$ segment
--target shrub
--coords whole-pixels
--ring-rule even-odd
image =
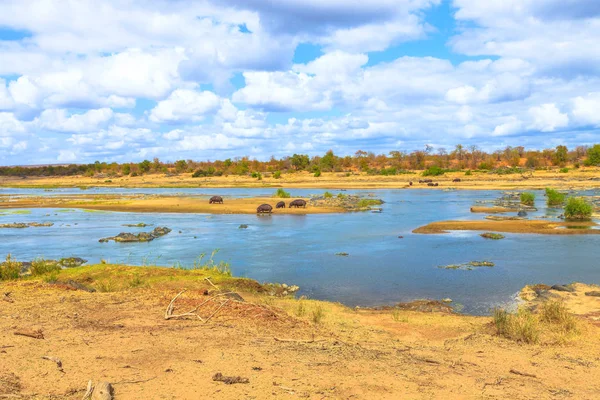
[[[276,179],[280,179],[281,177],[281,171],[275,171],[273,174],[273,178]]]
[[[324,198],[332,198],[333,196],[333,194],[327,191],[324,194]]]
[[[431,166],[431,167],[425,170],[422,174],[424,176],[437,176],[442,175],[445,173],[443,169],[438,166]]]
[[[61,268],[56,261],[50,260],[46,260],[39,258],[41,259],[36,259],[32,261],[31,268],[31,273],[33,276],[44,275],[48,273],[56,272],[61,270]]]
[[[316,169],[314,173],[314,177],[320,177],[321,175],[321,171],[320,169]]]
[[[566,196],[564,193],[561,193],[555,190],[550,188],[546,188],[547,205],[550,206],[559,206],[563,204],[565,200]]]
[[[274,197],[283,198],[290,198],[291,196],[292,195],[288,192],[287,192],[282,188],[278,188],[274,196]]]
[[[18,279],[20,274],[21,270],[22,263],[18,262],[13,258],[12,258],[11,254],[8,254],[5,261],[0,264],[0,281],[5,280],[13,280]]]
[[[321,322],[324,315],[323,308],[319,305],[318,305],[312,310],[311,315],[311,319],[314,324],[318,324]]]
[[[569,169],[565,167],[566,168],[562,168],[558,171],[561,173],[568,173],[569,171]]]
[[[520,194],[520,203],[528,206],[533,206],[535,201],[535,193],[525,192]]]
[[[493,319],[498,334],[512,340],[533,344],[538,343],[540,338],[540,330],[538,318],[527,309],[521,306],[516,313],[510,313],[503,309],[495,309]]]
[[[554,324],[566,333],[577,333],[578,329],[576,320],[574,316],[570,314],[563,303],[559,301],[551,301],[543,304],[540,311],[540,319],[545,322]]]
[[[465,173],[466,176],[470,176],[472,175],[472,171],[471,170],[467,170]]]
[[[259,172],[255,172],[257,171],[253,172],[252,172],[251,176],[253,177],[251,178],[256,178],[258,180],[262,180],[262,174]]]
[[[593,209],[591,204],[589,204],[584,198],[569,197],[564,209],[565,218],[573,220],[587,220],[591,218],[592,213]]]
[[[384,203],[380,200],[376,199],[362,199],[358,201],[357,206],[359,208],[363,208],[372,206],[376,205],[380,205]]]

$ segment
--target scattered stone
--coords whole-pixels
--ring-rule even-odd
[[[62,268],[72,268],[79,267],[88,262],[87,261],[87,260],[77,257],[70,257],[66,258],[62,258],[56,263]]]
[[[54,225],[55,224],[50,222],[44,223],[30,222],[32,223],[14,223],[0,224],[0,228],[12,228],[21,229],[31,227],[50,227]]]
[[[591,291],[589,292],[585,292],[586,297],[587,296],[596,297],[600,297],[600,291]]]
[[[137,224],[124,224],[121,226],[128,227],[138,227],[142,228],[144,227],[151,226],[151,224],[139,223]]]
[[[565,285],[557,285],[559,284],[551,286],[551,290],[552,290],[564,292],[568,292],[572,293],[575,292],[575,289]]]

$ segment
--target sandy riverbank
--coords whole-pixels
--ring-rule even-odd
[[[577,234],[600,234],[600,229],[593,229],[597,224],[593,222],[554,222],[543,220],[507,220],[503,221],[483,220],[478,221],[441,221],[431,223],[413,230],[413,233],[424,234],[443,234],[449,231],[482,231],[508,233],[533,234],[570,235]]]
[[[249,176],[232,176],[192,178],[190,173],[177,175],[154,174],[132,177],[86,177],[82,176],[66,177],[42,177],[38,178],[0,177],[0,186],[9,187],[35,187],[42,188],[96,186],[105,187],[162,187],[191,188],[238,187],[271,188],[281,187],[290,188],[312,188],[335,189],[347,188],[366,189],[382,188],[439,189],[502,190],[525,189],[541,189],[548,187],[563,189],[583,189],[600,188],[600,168],[583,168],[563,173],[556,171],[537,171],[523,175],[519,174],[501,175],[479,172],[474,172],[470,175],[460,172],[449,173],[436,177],[427,177],[440,185],[433,188],[417,182],[422,178],[421,170],[413,173],[393,176],[369,175],[362,173],[348,174],[344,173],[323,173],[319,178],[307,172],[285,173],[278,180],[266,173],[261,181]],[[452,182],[458,178],[461,182]]]
[[[50,284],[48,278],[32,278],[21,281],[0,282],[0,315],[0,395],[6,398],[35,399],[82,399],[88,380],[111,382],[115,390],[115,399],[234,399],[247,398],[368,399],[420,399],[509,398],[513,399],[594,398],[600,390],[600,365],[595,355],[600,353],[600,335],[594,319],[579,318],[580,334],[565,344],[529,345],[502,338],[495,333],[491,318],[390,309],[378,311],[349,309],[339,304],[272,296],[258,283],[201,270],[183,271],[179,269],[99,265],[62,270],[53,280],[66,283]],[[188,289],[174,304],[174,315],[192,310],[197,316],[165,320],[166,305],[183,289]],[[228,385],[212,379],[217,373],[249,379],[247,383]],[[41,331],[43,340],[14,334]],[[75,283],[96,289],[94,293],[74,289]],[[43,356],[61,359],[61,369],[52,361]],[[240,297],[216,296],[235,291]]]
[[[256,214],[257,207],[262,204],[270,204],[273,208],[273,214],[317,214],[346,212],[344,208],[339,207],[315,206],[309,205],[305,208],[287,208],[275,209],[276,204],[280,201],[285,201],[287,206],[292,199],[282,199],[270,197],[242,198],[224,198],[224,204],[209,204],[208,199],[193,197],[167,196],[155,195],[150,196],[136,195],[127,196],[105,195],[71,195],[67,196],[31,196],[12,199],[5,198],[0,200],[0,209],[13,208],[76,208],[94,210],[132,212],[196,213],[225,214]]]

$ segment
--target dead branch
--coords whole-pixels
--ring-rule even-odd
[[[312,343],[328,341],[325,339],[321,339],[315,340],[314,338],[309,340],[303,340],[289,339],[285,339],[274,337],[273,339],[278,342],[282,342],[301,343]]]
[[[5,292],[2,299],[7,302],[12,303],[14,303],[14,299],[10,298],[11,292]]]
[[[524,372],[519,371],[515,369],[511,369],[509,372],[513,374],[526,377],[537,378],[537,376],[533,374],[531,374]]]
[[[149,379],[130,381],[119,381],[114,383],[113,385],[122,384],[133,384],[144,383],[152,380],[157,378],[155,375],[154,377],[148,378]]]
[[[82,400],[86,400],[90,399],[93,391],[93,382],[94,381],[90,380],[88,382],[86,391],[82,399]]]
[[[62,366],[62,362],[59,358],[47,356],[43,356],[40,358],[54,362],[57,366],[59,371],[64,373],[63,367]]]
[[[195,308],[185,313],[179,314],[173,314],[173,312],[174,304],[177,298],[183,294],[186,290],[183,290],[174,297],[169,304],[165,312],[165,320],[175,319],[185,317],[196,317],[201,320],[203,320],[202,318],[195,313],[197,311],[198,307]]]
[[[215,288],[215,289],[220,290],[216,285],[214,285],[208,277],[205,277],[205,279],[209,284]]]
[[[14,334],[15,335],[30,337],[36,339],[44,339],[44,335],[41,329],[39,330],[33,330],[29,331],[25,330],[15,331]]]
[[[204,322],[205,323],[206,323],[215,315],[220,311],[222,307],[226,305],[230,300],[228,299],[220,305]]]

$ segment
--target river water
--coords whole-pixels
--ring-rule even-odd
[[[55,258],[78,256],[95,263],[103,259],[116,263],[170,266],[176,264],[191,266],[198,255],[220,249],[215,260],[229,262],[234,275],[252,278],[262,282],[283,282],[301,286],[299,294],[318,299],[338,301],[350,306],[373,306],[424,298],[450,298],[467,314],[487,314],[494,306],[512,304],[516,294],[524,285],[537,283],[560,284],[572,282],[600,283],[600,265],[597,257],[600,235],[536,235],[506,234],[505,240],[485,240],[476,232],[456,232],[444,235],[413,235],[412,230],[433,221],[456,219],[482,219],[484,215],[470,213],[469,208],[478,201],[494,200],[503,194],[499,191],[381,190],[347,190],[346,194],[372,194],[385,201],[382,213],[356,213],[313,215],[274,215],[270,216],[101,212],[79,210],[33,209],[28,213],[16,213],[12,210],[0,211],[0,223],[21,222],[53,222],[55,226],[23,229],[0,229],[0,256],[10,253],[19,260],[30,260],[36,257]],[[134,193],[195,195],[202,201],[215,194],[233,197],[270,196],[275,189],[93,189],[83,192],[78,189],[37,190],[37,189],[0,189],[0,195],[54,195],[72,193]],[[173,230],[170,234],[148,243],[99,243],[98,239],[124,232],[150,231],[155,226],[167,226]],[[477,261],[486,260],[495,262],[495,267],[469,270],[446,270],[437,266]],[[543,216],[555,218],[561,211],[541,207],[544,200],[542,192],[537,192],[538,211],[530,214],[532,218]],[[317,189],[290,189],[293,197],[324,193]],[[122,224],[135,224],[140,222],[154,225],[146,228],[124,228]],[[247,224],[249,229],[239,229],[240,224]],[[349,253],[346,257],[335,255],[342,252]]]

